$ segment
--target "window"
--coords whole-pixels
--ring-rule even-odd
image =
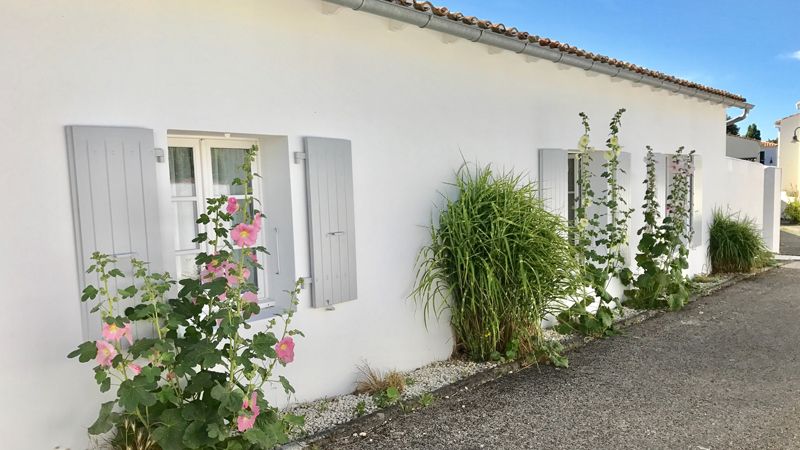
[[[174,240],[175,260],[175,270],[179,278],[199,276],[199,269],[195,264],[195,258],[198,253],[210,250],[206,244],[201,245],[192,242],[198,233],[206,231],[205,227],[196,223],[197,218],[207,207],[206,200],[223,195],[236,198],[241,201],[244,197],[244,187],[232,184],[234,179],[241,178],[241,169],[246,153],[258,141],[245,139],[219,139],[176,137],[169,137],[169,164],[173,222],[175,226]],[[272,302],[267,301],[267,278],[264,269],[252,271],[250,281],[258,287],[261,308],[273,306]],[[253,182],[254,203],[258,206],[261,189],[260,180],[257,176]],[[259,255],[259,263],[266,268],[265,255]],[[234,222],[243,220],[241,211],[234,219]],[[259,238],[258,245],[264,245],[264,238],[262,234]],[[254,166],[258,166],[258,157]],[[250,218],[253,211],[251,205]]]

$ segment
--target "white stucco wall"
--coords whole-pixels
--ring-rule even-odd
[[[717,182],[705,186],[710,189],[709,196],[716,200],[711,206],[715,208],[742,216],[746,216],[754,220],[761,230],[765,224],[764,215],[764,172],[767,167],[759,163],[732,158],[725,158],[717,164],[710,166],[706,166],[706,175]],[[768,224],[773,224],[775,220],[767,220]]]
[[[761,148],[759,141],[754,140],[737,136],[728,135],[726,138],[726,155],[733,158],[754,158],[758,161]]]
[[[602,146],[610,117],[620,107],[626,107],[620,142],[633,154],[633,207],[641,206],[644,145],[668,154],[682,144],[703,156],[706,219],[715,205],[731,203],[730,189],[738,189],[729,172],[740,167],[725,158],[724,106],[542,62],[528,62],[509,51],[491,55],[484,46],[465,42],[444,44],[437,33],[411,28],[390,32],[384,19],[344,10],[335,15],[321,15],[319,0],[162,1],[118,2],[85,0],[26,2],[1,0],[0,57],[6,69],[1,72],[0,135],[4,141],[0,180],[7,195],[0,230],[0,263],[6,324],[0,328],[5,366],[0,373],[4,445],[14,449],[83,448],[86,428],[95,418],[99,400],[89,366],[65,358],[81,338],[64,126],[70,124],[140,126],[155,129],[157,146],[165,147],[168,128],[289,136],[289,151],[300,151],[302,135],[352,139],[359,298],[330,311],[310,309],[304,296],[296,321],[309,337],[298,341],[296,362],[286,371],[302,400],[351,391],[357,365],[365,361],[378,368],[410,369],[450,355],[452,342],[449,329],[443,322],[425,329],[420,313],[409,300],[416,252],[426,239],[431,207],[463,158],[536,174],[537,148],[575,148],[581,129],[577,113],[583,110],[593,118],[593,143]],[[308,276],[303,166],[291,165],[297,275]],[[705,270],[705,246],[692,252],[691,272]],[[630,229],[641,226],[639,213]]]

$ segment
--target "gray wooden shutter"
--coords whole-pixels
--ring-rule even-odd
[[[693,173],[691,181],[691,223],[693,234],[691,245],[692,248],[703,246],[705,230],[703,216],[703,174],[702,159],[700,155],[693,155]]]
[[[568,213],[567,205],[568,201],[568,151],[560,149],[539,149],[539,194],[547,210],[560,215],[566,218]]]
[[[85,273],[91,263],[90,256],[95,251],[115,256],[123,273],[130,274],[130,258],[148,261],[153,271],[164,271],[160,231],[158,200],[156,185],[156,159],[152,130],[137,128],[80,126],[70,126],[66,129],[80,290],[88,284],[97,284],[96,275]],[[100,327],[99,314],[88,315],[89,305],[83,304],[83,330],[85,338],[90,339],[99,335]],[[128,286],[132,279],[114,279],[120,289]]]
[[[314,307],[327,307],[357,298],[354,211],[351,143],[347,140],[325,138],[307,137],[305,143],[309,228],[310,236],[312,291],[312,303]]]

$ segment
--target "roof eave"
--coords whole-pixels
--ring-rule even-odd
[[[676,93],[736,108],[752,109],[753,105],[748,103],[743,99],[731,97],[680,83],[685,81],[672,77],[666,79],[585,56],[581,56],[564,51],[557,47],[549,47],[533,41],[505,35],[494,31],[436,15],[427,10],[419,10],[413,7],[400,5],[387,0],[323,0],[330,3],[396,20],[423,28],[430,29],[468,40],[507,50],[606,75],[613,78],[617,77],[663,89]]]

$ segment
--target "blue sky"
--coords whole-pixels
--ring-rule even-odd
[[[658,0],[436,0],[435,4],[481,18],[503,23],[531,33],[565,42],[578,47],[745,96],[756,107],[745,121],[740,123],[742,134],[749,123],[757,123],[764,139],[777,137],[774,121],[797,112],[794,104],[800,100],[800,0],[672,0],[668,1]]]

